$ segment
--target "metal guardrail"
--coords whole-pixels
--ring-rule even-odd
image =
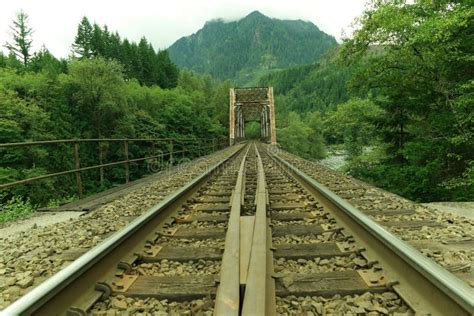
[[[74,169],[57,172],[20,180],[3,184],[0,184],[0,190],[41,180],[71,174],[76,174],[77,197],[82,198],[83,194],[82,177],[81,172],[86,171],[99,169],[100,173],[100,180],[102,185],[104,178],[104,168],[114,166],[125,165],[125,182],[128,183],[130,178],[130,171],[129,169],[130,163],[138,162],[158,158],[163,158],[168,157],[169,165],[173,165],[176,155],[181,154],[183,157],[185,153],[193,151],[197,152],[199,156],[204,152],[210,151],[214,151],[226,145],[227,140],[206,139],[186,138],[156,138],[152,139],[138,138],[121,138],[119,139],[107,138],[101,139],[70,139],[41,141],[14,143],[6,143],[0,144],[0,149],[61,144],[71,144],[73,148]],[[149,143],[153,146],[158,143],[166,144],[169,148],[169,152],[160,152],[159,154],[131,159],[129,157],[129,144],[133,142]],[[81,167],[81,161],[79,151],[79,143],[98,143],[98,148],[99,164],[91,166]],[[105,142],[112,143],[123,143],[123,153],[124,159],[119,161],[103,163],[104,151],[100,144]],[[175,145],[180,145],[181,150],[174,150]]]

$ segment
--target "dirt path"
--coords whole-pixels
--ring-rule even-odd
[[[431,203],[423,203],[423,205],[441,212],[447,213],[451,213],[471,219],[474,219],[474,202],[433,202]]]
[[[74,219],[85,213],[86,212],[75,212],[63,211],[61,212],[39,212],[35,213],[31,216],[10,222],[9,222],[7,226],[0,228],[0,238],[4,238],[13,234],[29,230],[35,227],[43,227],[54,224],[67,221],[67,220]]]

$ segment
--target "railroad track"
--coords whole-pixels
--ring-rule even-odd
[[[474,221],[451,214],[437,212],[418,204],[355,179],[330,170],[316,163],[310,162],[285,152],[280,152],[279,155],[288,162],[326,186],[332,191],[388,230],[442,266],[472,287],[474,287]]]
[[[1,315],[28,314],[108,315],[115,313],[150,315],[261,315],[284,314],[306,315],[335,314],[397,314],[428,313],[435,315],[467,315],[473,313],[473,297],[471,288],[394,236],[336,195],[261,144],[251,143],[211,168],[102,243],[83,255],[63,270],[5,309]]]

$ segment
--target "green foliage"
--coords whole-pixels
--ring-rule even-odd
[[[261,135],[261,127],[259,123],[254,121],[250,121],[252,122],[247,122],[245,125],[245,137],[248,139],[259,139]]]
[[[56,199],[52,199],[48,201],[47,207],[49,208],[53,208],[58,207],[61,205],[71,202],[77,199],[77,196],[75,195],[70,195],[68,196]]]
[[[49,120],[48,114],[40,108],[37,105],[19,97],[14,91],[8,90],[1,86],[1,79],[0,81],[0,143],[9,142],[19,142],[23,140],[28,140],[40,138],[45,136],[45,130]],[[16,77],[13,72],[8,71],[0,71],[0,77],[4,75],[6,76],[11,75],[12,77]]]
[[[0,223],[13,220],[24,216],[29,215],[35,212],[35,208],[28,199],[26,200],[19,197],[13,197],[5,202],[0,202]],[[0,195],[0,201],[4,200]]]
[[[0,69],[5,68],[9,68],[13,69],[20,70],[24,69],[24,66],[22,62],[18,59],[17,58],[14,53],[11,53],[11,52],[7,55],[0,51]]]
[[[341,58],[350,63],[366,60],[365,67],[358,69],[352,80],[352,90],[370,91],[374,102],[385,111],[376,124],[386,147],[387,158],[376,164],[366,164],[364,168],[357,168],[357,173],[388,189],[416,200],[473,200],[474,192],[471,180],[471,162],[474,158],[474,113],[472,105],[474,86],[472,80],[472,60],[474,8],[466,1],[413,1],[386,0],[373,2],[359,20],[359,29],[343,45]],[[452,185],[454,181],[469,184],[460,186]]]
[[[472,162],[474,158],[474,112],[472,102],[474,95],[474,82],[472,78],[472,50],[474,46],[472,34],[474,9],[464,1],[446,1],[436,2],[422,1],[379,0],[371,2],[366,11],[357,21],[353,38],[346,40],[340,48],[329,53],[316,64],[295,67],[270,73],[261,79],[260,84],[273,86],[276,93],[277,125],[284,128],[279,134],[279,140],[296,153],[304,153],[311,142],[306,141],[304,126],[293,122],[295,118],[287,117],[292,110],[304,117],[310,112],[318,111],[322,117],[322,133],[327,144],[343,144],[350,157],[348,172],[387,189],[418,201],[445,200],[472,200],[474,196],[474,187]],[[292,133],[300,134],[287,136]]]
[[[61,73],[65,73],[67,70],[67,62],[64,60],[58,60],[51,54],[47,48],[43,46],[39,51],[34,54],[30,61],[28,65],[28,69],[35,72],[39,72],[43,71],[46,73],[53,75],[57,75]]]
[[[362,154],[363,147],[373,144],[377,137],[377,130],[374,124],[383,114],[382,110],[371,101],[366,99],[361,99],[355,98],[339,105],[335,111],[328,112],[325,118],[324,125],[324,135],[326,140],[331,143],[344,143],[346,152],[352,157]]]
[[[120,136],[120,132],[127,132],[120,129],[120,123],[127,118],[127,110],[125,97],[122,93],[125,86],[125,82],[122,75],[122,68],[120,64],[113,60],[106,60],[100,57],[93,60],[87,59],[71,63],[69,67],[69,75],[63,76],[62,81],[65,86],[66,92],[71,105],[71,113],[81,121],[80,134],[90,138],[99,138],[115,136]]]
[[[334,115],[337,105],[349,101],[349,94],[346,87],[346,83],[354,66],[349,69],[335,62],[334,57],[338,50],[330,52],[316,64],[297,66],[280,71],[276,71],[261,78],[260,85],[264,86],[269,85],[274,87],[277,118],[277,127],[283,127],[277,134],[278,141],[286,149],[307,158],[318,159],[326,155],[324,143],[332,144],[345,141],[343,137],[337,137],[331,132],[335,130],[340,131],[339,126],[329,126],[328,118]],[[301,133],[297,135],[290,135],[293,133]],[[300,119],[295,119],[297,114]],[[340,117],[345,115],[341,112]],[[349,138],[351,133],[347,132]]]
[[[357,22],[353,37],[340,46],[310,22],[270,19],[256,12],[237,22],[211,21],[194,35],[178,40],[168,51],[177,64],[190,68],[179,71],[166,50],[156,51],[145,37],[136,44],[84,18],[80,22],[72,49],[74,57],[59,61],[44,47],[33,55],[30,50],[31,39],[26,17],[16,25],[18,40],[23,33],[23,45],[14,38],[17,50],[11,48],[8,56],[0,52],[0,143],[66,138],[127,137],[149,138],[176,137],[207,138],[225,136],[228,128],[228,106],[230,82],[219,82],[212,78],[236,78],[239,84],[274,86],[277,124],[277,138],[282,147],[305,158],[317,159],[325,156],[325,142],[333,146],[343,146],[350,155],[348,173],[418,201],[441,200],[472,200],[474,196],[474,127],[472,61],[474,9],[465,1],[431,1],[373,0]],[[73,168],[70,145],[56,145],[46,148],[40,147],[0,149],[0,184]],[[2,207],[13,211],[1,214],[21,214],[33,208],[31,203],[45,205],[54,198],[53,204],[74,193],[74,177],[64,176],[6,190],[0,200]],[[88,193],[123,182],[123,168],[107,169],[105,183],[100,187],[96,172],[84,173],[83,182]],[[80,145],[81,166],[96,165],[99,161],[97,145]],[[123,147],[103,144],[104,161],[123,160]],[[259,138],[260,126],[255,122],[249,122],[245,129],[249,138]],[[130,143],[130,152],[135,158],[149,153]],[[145,171],[132,163],[130,171],[133,177],[141,176]],[[158,145],[157,151],[167,150],[167,145]],[[199,76],[191,71],[208,74]]]
[[[302,122],[300,115],[295,112],[289,112],[287,119],[286,126],[282,128],[278,128],[277,131],[278,142],[284,149],[299,155],[305,158],[313,158],[317,159],[322,158],[326,155],[324,144],[320,129],[320,118],[318,113],[313,113],[309,114],[306,120]]]
[[[339,104],[345,102],[349,99],[349,93],[347,89],[347,82],[353,70],[357,65],[346,67],[335,62],[334,59],[338,51],[331,51],[317,64],[306,65],[293,67],[285,70],[277,71],[262,77],[259,84],[265,86],[273,86],[279,106],[278,113],[286,113],[292,111],[299,113],[303,113],[316,110],[322,112],[333,109]]]
[[[12,52],[8,55],[0,54],[0,143],[22,142],[55,139],[88,138],[220,138],[225,135],[228,122],[228,94],[230,83],[220,83],[207,76],[199,76],[187,71],[180,74],[165,50],[155,51],[149,42],[144,38],[137,44],[121,39],[117,33],[110,33],[107,28],[92,24],[85,17],[81,22],[72,48],[74,56],[67,60],[58,60],[44,47],[28,58],[28,64],[24,66]],[[71,144],[58,144],[44,146],[0,148],[0,183],[7,183],[57,172],[74,169],[74,163]],[[2,212],[1,216],[10,219],[25,213],[28,205],[55,205],[68,199],[75,193],[74,175],[43,179],[43,180],[2,190],[0,203],[11,211]],[[97,165],[99,161],[108,162],[123,160],[123,144],[102,142],[100,146],[103,155],[99,158],[99,145],[95,143],[79,143],[80,162],[82,167]],[[105,179],[99,183],[98,171],[87,171],[82,173],[82,181],[85,192],[90,194],[124,182],[123,166],[105,168]],[[129,146],[129,158],[136,158],[167,151],[169,144],[153,144],[147,148],[131,142]],[[137,178],[148,172],[141,163],[131,163],[130,174],[132,178]],[[186,149],[184,143],[176,142],[174,151]],[[193,158],[192,154],[184,154],[180,159]],[[210,149],[199,149],[203,153]]]
[[[246,69],[250,70],[239,75],[242,85],[253,80],[253,70],[260,69],[267,71],[274,68],[281,68],[299,64],[311,63],[317,60],[330,48],[337,45],[335,39],[321,31],[312,23],[299,20],[294,21],[273,19],[265,16],[258,11],[254,11],[243,19],[233,22],[226,22],[219,20],[207,22],[203,28],[191,36],[183,37],[168,48],[172,60],[181,67],[186,67],[196,72],[209,74],[216,78],[223,79],[233,79],[239,71]],[[252,78],[245,78],[247,73]]]
[[[229,83],[222,83],[184,71],[180,80],[180,86],[173,89],[163,89],[155,85],[149,87],[142,85],[136,80],[125,80],[122,65],[115,60],[98,57],[80,60],[74,59],[67,64],[68,73],[59,73],[47,70],[58,65],[56,58],[47,58],[41,71],[33,71],[33,62],[20,72],[7,68],[0,68],[0,143],[6,143],[54,139],[83,138],[158,138],[172,137],[210,138],[226,136]],[[74,168],[71,144],[0,149],[0,184]],[[15,196],[29,197],[33,204],[46,205],[52,199],[61,200],[75,192],[74,176],[61,176],[3,190],[5,202]],[[106,178],[102,187],[98,181],[98,174],[94,171],[83,173],[83,184],[86,192],[91,193],[123,182],[123,167],[105,169]],[[82,166],[96,165],[99,161],[97,144],[79,144],[79,152]],[[123,160],[123,144],[102,144],[104,162]],[[131,143],[129,148],[131,159],[150,155],[151,148],[143,148]],[[141,164],[131,164],[130,172],[133,179],[148,172]],[[157,144],[155,150],[167,151],[166,146]],[[175,150],[184,149],[177,143]]]

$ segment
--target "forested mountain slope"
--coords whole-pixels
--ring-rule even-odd
[[[239,77],[241,82],[245,80],[246,72],[254,72],[259,70],[264,73],[274,69],[303,64],[311,63],[318,60],[328,49],[337,45],[336,40],[331,36],[323,32],[313,23],[300,20],[282,20],[270,18],[257,11],[255,11],[242,19],[232,22],[225,22],[221,20],[214,20],[206,23],[202,29],[190,36],[181,38],[168,48],[171,59],[180,67],[186,67],[199,73],[205,73],[220,79],[229,79]]]
[[[266,86],[273,86],[279,105],[278,110],[283,113],[294,111],[301,114],[310,111],[317,111],[324,112],[335,109],[337,105],[347,101],[349,98],[347,83],[350,78],[354,68],[341,65],[333,61],[334,57],[332,53],[316,63],[307,65],[301,65],[282,70],[276,71],[263,76],[259,79],[259,85]]]

